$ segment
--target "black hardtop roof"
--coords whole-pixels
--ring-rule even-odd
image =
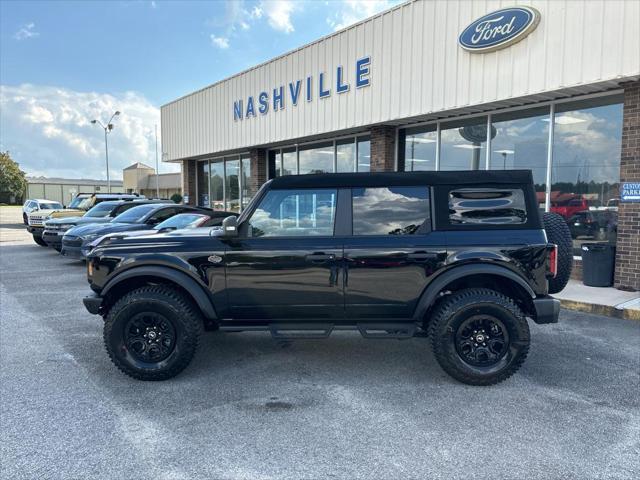
[[[449,171],[427,172],[383,172],[361,173],[341,173],[290,175],[278,177],[271,180],[270,189],[311,188],[332,188],[402,186],[427,185],[471,185],[500,184],[533,184],[533,178],[530,170],[479,170],[477,171]]]

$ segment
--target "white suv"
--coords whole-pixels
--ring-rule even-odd
[[[25,225],[28,225],[28,216],[30,213],[42,210],[48,210],[63,209],[64,207],[60,202],[43,199],[29,199],[24,202],[22,209],[23,215],[23,221]]]

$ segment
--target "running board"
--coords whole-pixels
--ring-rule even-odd
[[[402,323],[398,322],[382,323],[377,322],[375,323],[358,323],[357,327],[360,333],[364,338],[371,339],[406,339],[411,338],[416,334],[417,326],[415,323]]]
[[[327,338],[333,330],[334,326],[333,324],[320,323],[271,323],[268,327],[271,334],[274,339],[318,339]]]

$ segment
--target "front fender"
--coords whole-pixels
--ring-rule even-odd
[[[128,280],[143,277],[151,277],[160,278],[169,281],[178,285],[186,290],[207,319],[214,320],[218,318],[212,301],[206,289],[198,281],[188,274],[174,268],[166,266],[149,266],[131,267],[116,274],[107,282],[99,294],[104,298],[118,285]]]

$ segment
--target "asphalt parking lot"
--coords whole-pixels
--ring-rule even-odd
[[[559,325],[532,326],[532,347],[528,360],[518,374],[500,385],[486,388],[470,387],[455,382],[439,369],[424,339],[373,341],[348,333],[336,333],[328,340],[308,340],[279,345],[264,333],[207,334],[191,366],[177,378],[159,383],[138,382],[123,375],[110,363],[102,345],[101,319],[86,312],[80,299],[88,292],[83,264],[36,245],[7,209],[2,210],[0,230],[0,476],[4,478],[251,479],[274,478],[300,479],[485,478],[640,478],[640,323],[563,310]]]

